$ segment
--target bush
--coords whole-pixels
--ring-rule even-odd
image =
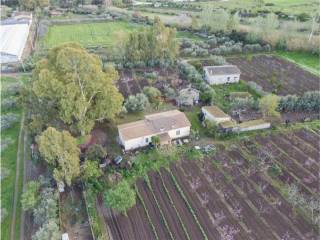
[[[175,90],[172,88],[168,86],[165,86],[164,91],[164,95],[166,98],[171,100],[176,98],[177,95]]]
[[[4,88],[5,94],[3,95],[6,95],[15,96],[20,94],[22,89],[22,84],[20,83],[14,83],[10,84],[5,90]]]
[[[252,81],[248,81],[250,82],[247,82],[247,85],[254,91],[258,94],[262,96],[264,96],[268,94],[268,93],[264,91],[262,87],[256,83]]]
[[[187,80],[192,83],[199,83],[201,80],[202,82],[202,77],[200,73],[197,71],[195,67],[190,64],[186,62],[180,62],[178,66],[181,78],[183,78]]]
[[[155,103],[159,101],[161,97],[161,93],[157,88],[153,87],[144,87],[143,89],[143,93],[147,96],[150,103]]]
[[[210,56],[210,60],[213,61],[214,66],[215,65],[219,65],[217,66],[221,65],[225,65],[227,63],[224,57],[215,55],[211,55],[213,56]]]
[[[89,147],[85,153],[85,156],[86,160],[90,160],[95,161],[99,163],[100,163],[101,159],[102,159],[107,155],[107,151],[100,145],[98,144],[94,144],[90,146]]]
[[[206,129],[207,129],[206,134],[210,137],[216,137],[218,134],[218,128],[217,124],[214,123],[214,122],[207,120],[205,121]]]
[[[12,109],[17,107],[17,100],[14,98],[6,98],[8,99],[3,99],[1,103],[1,105],[2,111]]]
[[[13,126],[12,125],[18,122],[19,120],[19,118],[17,114],[9,113],[4,115],[3,114],[0,118],[1,122],[1,130],[4,130],[9,128]]]
[[[189,149],[191,150],[187,151],[186,156],[188,160],[202,160],[204,157],[203,153],[199,150],[193,149]]]
[[[248,109],[255,110],[255,111],[259,110],[259,102],[255,99],[251,97],[249,98],[236,98],[232,101],[231,105],[233,109]]]
[[[28,210],[33,209],[36,205],[38,201],[39,193],[39,189],[40,185],[39,182],[33,181],[31,181],[27,183],[26,189],[23,193],[21,197],[21,202],[23,210]]]
[[[136,204],[136,193],[130,186],[127,181],[123,180],[119,183],[113,188],[104,193],[104,201],[107,207],[110,207],[118,212],[126,214],[126,211],[132,207]]]
[[[10,145],[14,142],[11,138],[4,138],[2,139],[1,140],[1,152],[4,150]]]
[[[144,111],[147,106],[149,103],[148,99],[145,95],[145,94],[140,93],[136,95],[130,95],[127,100],[126,100],[124,105],[128,112],[139,112]]]
[[[214,97],[215,95],[215,91],[210,87],[208,88],[207,88],[203,91],[200,93],[200,100],[203,104],[208,105],[212,105],[213,103]]]
[[[280,112],[284,112],[305,111],[314,111],[319,112],[320,110],[320,91],[310,91],[312,92],[307,92],[303,94],[303,96],[298,97],[294,95],[289,95],[281,98],[279,102],[278,109]]]
[[[275,178],[281,175],[282,174],[282,170],[280,166],[277,164],[271,164],[273,165],[269,166],[268,171],[268,173],[270,176]]]

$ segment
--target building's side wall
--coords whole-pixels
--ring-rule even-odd
[[[210,121],[214,122],[219,123],[231,120],[231,117],[219,118],[215,117],[205,109],[203,108],[202,107],[202,111],[205,116],[205,120],[206,118],[209,122]]]
[[[205,76],[206,80],[209,84],[214,85],[230,83],[234,83],[239,82],[240,78],[240,74],[221,75],[213,76],[208,74],[207,70]]]
[[[270,128],[271,124],[270,126],[270,123],[264,123],[262,124],[261,124],[253,126],[242,128],[244,127],[240,127],[239,126],[238,131],[242,132],[247,131],[251,131],[255,130],[264,129]]]
[[[182,138],[182,137],[186,137],[190,135],[190,127],[183,127],[185,128],[173,129],[175,130],[170,130],[168,133],[171,139]],[[181,134],[177,134],[177,131],[181,132],[179,133]]]
[[[138,138],[127,140],[123,140],[120,134],[119,135],[120,143],[124,148],[126,151],[146,146],[151,142],[151,137],[154,135],[140,137]],[[146,140],[147,138],[148,140],[148,141]]]
[[[137,138],[128,140],[123,140],[123,139],[120,133],[119,132],[119,137],[120,143],[124,148],[125,151],[132,150],[138,148],[147,146],[151,141],[151,137],[155,135],[151,135]],[[183,127],[185,128],[181,128],[172,130],[171,129],[168,133],[171,139],[175,139],[179,138],[188,137],[190,134],[190,127]],[[179,131],[179,134],[177,134],[177,131]],[[145,140],[148,139],[148,141]]]

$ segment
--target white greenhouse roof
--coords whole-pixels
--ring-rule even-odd
[[[23,24],[16,24],[0,25],[0,48],[1,58],[0,63],[4,63],[15,62],[20,60],[23,52],[23,50],[27,41],[29,32],[30,25],[26,23],[21,23]]]

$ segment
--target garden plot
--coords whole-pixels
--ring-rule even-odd
[[[274,56],[264,55],[260,55],[254,56],[251,59],[242,57],[233,58],[229,58],[227,61],[238,66],[241,71],[241,79],[242,79],[248,82],[252,81],[256,83],[262,87],[264,91],[271,92],[281,95],[296,94],[301,95],[307,91],[312,91],[318,88],[320,81],[319,77],[299,67],[295,64],[279,58]]]
[[[318,154],[314,143],[319,142],[320,137],[316,130],[307,130],[303,129],[263,137],[259,136],[225,148],[217,146],[218,149],[214,156],[208,156],[202,161],[183,159],[167,168],[163,168],[156,172],[151,172],[143,179],[138,180],[136,184],[136,190],[139,196],[135,207],[128,211],[128,217],[112,213],[111,217],[105,218],[106,223],[111,227],[114,239],[141,239],[145,236],[149,239],[309,239],[315,239],[318,234],[316,225],[308,207],[304,205],[298,206],[294,199],[290,198],[289,184],[295,184],[299,190],[299,194],[307,199],[314,198],[319,194],[315,191],[314,179],[309,176],[314,177],[319,168]],[[277,174],[269,170],[275,165],[281,166],[281,170]],[[136,209],[140,209],[138,217]],[[315,216],[319,214],[316,209]],[[306,181],[306,177],[311,179]]]
[[[119,90],[125,98],[131,95],[135,95],[142,92],[144,87],[149,86],[153,86],[161,90],[166,86],[170,86],[175,89],[179,89],[184,87],[188,85],[188,82],[180,79],[179,75],[178,70],[174,69],[170,69],[166,70],[158,68],[148,68],[144,69],[135,69],[129,70],[127,69],[120,72],[120,79],[118,82],[118,86]]]

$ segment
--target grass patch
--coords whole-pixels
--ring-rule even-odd
[[[281,57],[293,62],[294,62],[303,68],[315,74],[320,75],[320,63],[319,56],[310,53],[302,52],[296,52],[282,51],[278,51],[276,54]]]
[[[1,168],[7,169],[9,173],[5,178],[1,180],[1,208],[5,208],[8,214],[1,223],[1,239],[9,239],[10,231],[10,226],[12,219],[12,215],[14,194],[16,171],[16,162],[19,139],[20,121],[9,128],[3,131],[1,137],[3,139],[8,138],[12,139],[12,143],[5,149],[1,153]],[[2,87],[1,94],[1,100],[8,97],[5,91],[11,84],[15,84],[18,80],[17,78],[7,77],[1,77],[1,83]],[[19,194],[17,210],[16,214],[16,237],[19,238],[20,220],[21,207],[20,202],[20,198],[22,186],[22,176],[21,174],[19,185]],[[18,114],[21,119],[22,113],[21,108],[17,108],[12,110],[1,111],[1,114],[12,113]],[[21,161],[20,170],[20,174],[22,173],[23,165],[23,161]],[[22,153],[21,157],[23,158],[23,143],[21,146]]]
[[[77,24],[57,25],[49,26],[49,30],[43,41],[46,48],[52,48],[58,45],[68,42],[75,42],[79,43],[82,47],[94,47],[98,46],[107,47],[112,47],[119,41],[121,37],[126,37],[130,33],[139,29],[143,25],[140,25],[122,21],[117,21],[113,22],[112,21],[108,22],[84,23]]]

